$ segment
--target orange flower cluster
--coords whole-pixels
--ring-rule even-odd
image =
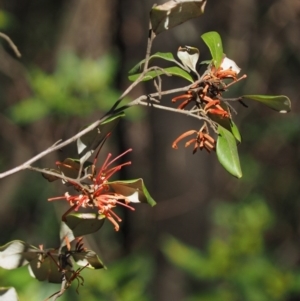
[[[227,104],[222,101],[222,93],[226,91],[227,87],[236,82],[246,77],[245,75],[237,79],[237,75],[240,69],[236,66],[236,71],[231,67],[224,71],[222,67],[217,69],[213,66],[209,66],[208,70],[203,77],[200,82],[195,82],[186,93],[175,97],[172,100],[173,103],[182,100],[181,104],[177,108],[183,111],[192,102],[194,105],[191,110],[198,110],[197,115],[210,119],[214,122],[213,115],[222,118],[231,119],[231,113]],[[173,143],[172,147],[177,149],[177,143],[184,138],[190,135],[196,134],[196,138],[192,139],[185,144],[186,147],[194,143],[194,147],[193,154],[199,149],[204,149],[210,152],[215,149],[216,144],[214,138],[209,135],[206,122],[205,121],[203,126],[199,131],[193,130],[188,131],[179,136]],[[225,66],[232,63],[230,59],[225,58],[221,66]],[[233,83],[226,84],[223,80],[226,79],[232,79]]]
[[[209,153],[213,150],[215,150],[216,143],[214,139],[208,134],[206,129],[204,128],[199,131],[191,130],[186,132],[181,135],[173,142],[172,146],[175,150],[176,149],[178,148],[177,143],[184,138],[191,135],[196,134],[196,138],[194,138],[186,142],[185,147],[187,147],[192,144],[194,143],[194,147],[193,152],[194,154],[199,148],[200,150],[204,149]]]

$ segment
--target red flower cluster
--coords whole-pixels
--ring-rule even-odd
[[[80,185],[76,182],[66,181],[81,193],[78,195],[71,195],[67,192],[62,196],[47,199],[50,201],[64,199],[70,204],[71,208],[63,215],[62,219],[65,220],[68,214],[73,211],[78,211],[79,208],[85,208],[89,207],[93,208],[97,208],[99,214],[103,214],[114,226],[117,232],[119,229],[119,224],[122,220],[113,210],[118,204],[131,210],[135,210],[133,207],[129,206],[130,200],[125,196],[113,192],[108,183],[109,178],[124,166],[132,164],[130,161],[118,165],[114,167],[110,167],[114,162],[133,149],[129,149],[114,159],[110,161],[112,155],[108,154],[107,158],[97,174],[94,172],[89,175],[90,184],[84,184]]]
[[[181,135],[173,142],[172,146],[175,150],[176,149],[178,148],[177,143],[184,138],[191,135],[196,134],[196,138],[194,138],[190,140],[185,143],[185,147],[187,147],[192,144],[194,143],[194,147],[193,152],[194,154],[199,148],[200,150],[204,149],[209,153],[213,150],[215,150],[216,141],[207,133],[207,130],[204,126],[203,128],[198,131],[198,132],[195,130],[191,130],[186,132]]]

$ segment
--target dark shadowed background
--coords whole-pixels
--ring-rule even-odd
[[[300,300],[300,190],[299,179],[300,155],[298,90],[300,82],[300,2],[294,0],[208,1],[204,15],[160,35],[154,41],[153,52],[171,52],[175,55],[179,46],[188,45],[198,47],[201,53],[200,61],[209,59],[209,53],[200,36],[207,31],[217,31],[222,36],[224,52],[239,65],[249,78],[235,85],[227,96],[250,94],[288,95],[292,102],[292,113],[280,114],[254,102],[247,101],[248,108],[235,104],[238,114],[235,119],[244,139],[239,147],[243,178],[238,180],[230,176],[219,164],[214,153],[198,152],[194,155],[181,144],[178,150],[171,149],[172,142],[183,132],[197,127],[195,120],[182,115],[148,108],[130,109],[106,145],[101,160],[110,152],[116,155],[132,146],[132,166],[122,169],[120,179],[143,177],[158,206],[137,205],[135,212],[119,210],[123,220],[120,231],[116,233],[108,222],[99,232],[87,237],[87,245],[98,251],[109,270],[84,271],[85,284],[76,295],[76,284],[60,300],[107,300],[124,301],[131,300],[178,301],[182,300],[221,301],[245,300],[254,301],[285,300]],[[1,39],[0,54],[0,172],[15,167],[59,140],[71,137],[82,127],[100,118],[129,84],[127,73],[130,68],[144,58],[148,32],[148,16],[154,1],[80,0],[1,0],[0,31],[10,36],[22,53],[22,59],[17,59],[5,41]],[[58,244],[59,218],[66,204],[47,202],[47,198],[63,194],[66,188],[60,183],[49,183],[38,174],[26,170],[1,180],[0,224],[1,228],[0,244],[16,239],[52,247]],[[26,268],[11,271],[0,270],[0,286],[15,286],[22,300],[42,300],[57,290],[59,286],[40,283],[29,276]],[[55,161],[74,154],[75,146],[70,146],[40,160],[35,166],[54,167]],[[163,89],[177,88],[187,84],[181,79],[165,77],[163,81]],[[131,99],[155,90],[152,82],[137,87],[130,95]],[[161,103],[170,105],[172,97],[164,97]]]

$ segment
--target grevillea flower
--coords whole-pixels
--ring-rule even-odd
[[[196,134],[196,137],[190,140],[185,143],[185,147],[187,147],[192,144],[194,143],[194,147],[193,152],[194,154],[199,148],[200,150],[204,149],[209,153],[213,150],[215,150],[215,147],[216,143],[213,137],[212,137],[208,134],[206,126],[203,126],[199,131],[193,130],[188,131],[179,136],[173,143],[172,146],[174,149],[178,149],[177,143],[186,137],[191,135]]]
[[[79,208],[87,208],[89,207],[98,209],[98,213],[104,215],[114,226],[117,232],[119,229],[119,224],[122,220],[113,210],[118,204],[131,210],[136,210],[127,204],[131,202],[129,198],[123,195],[117,193],[112,190],[108,182],[109,178],[122,168],[123,166],[130,165],[130,161],[111,167],[114,162],[133,149],[129,149],[111,161],[111,154],[109,154],[98,172],[92,172],[88,177],[91,183],[86,184],[86,183],[80,185],[74,179],[74,182],[66,181],[75,188],[80,193],[76,195],[71,195],[68,191],[62,196],[47,199],[50,201],[65,199],[70,204],[71,208],[65,212],[62,218],[65,222],[66,217],[70,212],[79,210]],[[94,164],[91,168],[94,169]]]

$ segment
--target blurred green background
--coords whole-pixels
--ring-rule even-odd
[[[208,1],[204,16],[186,23],[158,36],[153,46],[153,51],[176,53],[178,47],[186,45],[198,47],[201,53],[200,61],[209,59],[209,52],[200,38],[201,34],[214,30],[220,33],[226,55],[237,63],[249,77],[233,87],[228,96],[251,94],[287,95],[292,101],[292,112],[286,115],[277,113],[261,105],[247,101],[248,109],[236,104],[238,115],[234,117],[243,137],[239,150],[244,178],[237,180],[226,173],[218,163],[215,155],[198,152],[194,155],[182,146],[177,151],[171,148],[172,143],[182,132],[199,127],[194,119],[148,108],[130,109],[104,148],[100,161],[110,152],[115,156],[130,147],[134,150],[129,156],[133,166],[124,168],[120,174],[121,179],[143,177],[150,192],[158,204],[154,208],[137,204],[135,212],[119,211],[123,219],[120,232],[115,233],[111,225],[107,222],[98,234],[86,236],[86,245],[96,251],[107,266],[107,270],[83,270],[85,282],[76,294],[76,282],[60,300],[164,301],[168,300],[177,301],[239,301],[300,300],[300,222],[300,194],[299,175],[300,161],[298,92],[300,63],[300,3],[294,0]],[[3,0],[0,9],[0,31],[10,36],[23,55],[17,60],[5,40],[0,40],[0,164],[1,172],[16,166],[58,141],[72,136],[82,127],[100,118],[128,85],[127,71],[144,57],[148,32],[148,12],[156,1],[78,0]],[[47,202],[47,198],[63,194],[67,189],[60,183],[48,183],[39,174],[26,171],[1,179],[0,246],[13,239],[20,239],[32,244],[55,248],[59,243],[59,219],[67,204]],[[0,286],[15,286],[21,300],[42,300],[59,289],[58,285],[39,282],[31,278],[26,267],[11,271],[0,270]],[[75,154],[75,144],[39,160],[35,166],[54,167],[54,162]],[[136,88],[130,95],[131,99],[155,91],[152,82]],[[186,84],[181,79],[167,78],[163,82],[163,89],[176,88]],[[171,97],[162,98],[162,104],[169,105]]]

